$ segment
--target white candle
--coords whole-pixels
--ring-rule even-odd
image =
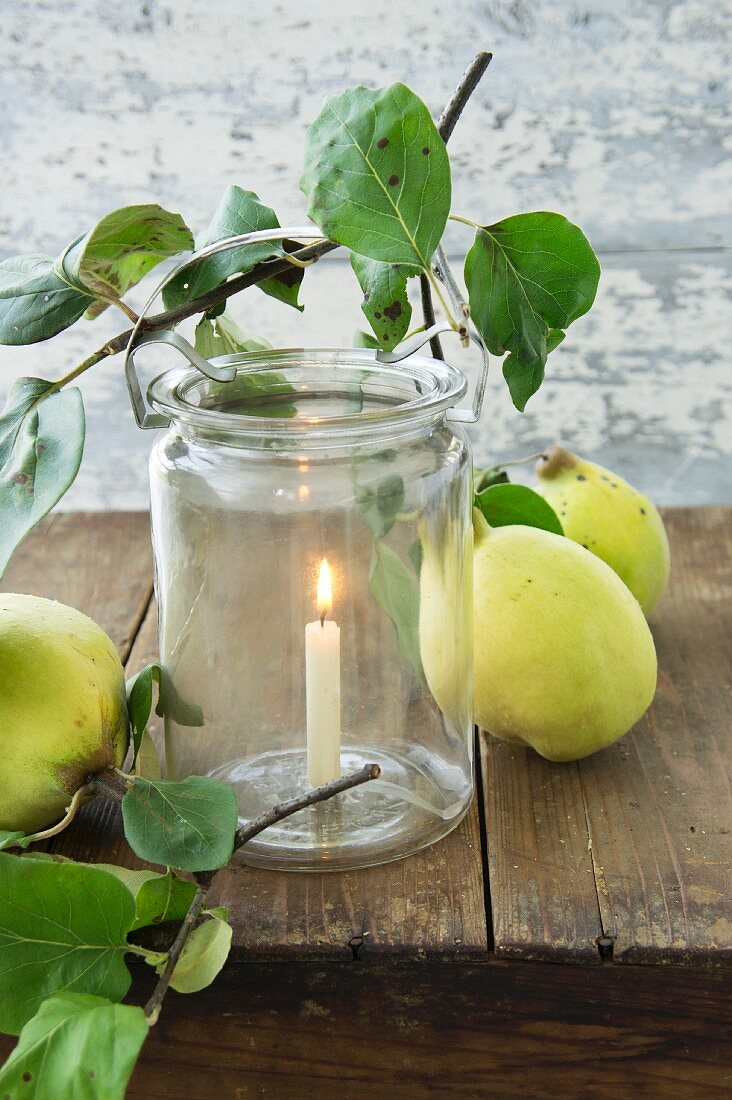
[[[324,558],[320,567],[317,591],[317,606],[320,616],[318,620],[307,624],[305,630],[306,669],[307,755],[307,774],[311,786],[319,786],[340,776],[340,630],[337,624],[327,617],[332,610],[332,586],[328,562]]]

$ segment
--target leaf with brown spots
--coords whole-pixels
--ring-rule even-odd
[[[65,1098],[82,1097],[121,1100],[138,1056],[149,1030],[143,1010],[137,1006],[116,1004],[102,997],[63,991],[48,998],[23,1028],[17,1046],[0,1072],[0,1096],[36,1098],[51,1097]]]
[[[362,256],[389,263],[402,263],[426,269],[443,234],[450,208],[451,189],[450,168],[446,147],[423,101],[405,85],[397,83],[378,91],[360,87],[327,98],[319,116],[307,131],[305,164],[299,185],[309,200],[308,213],[325,235]]]
[[[163,260],[190,250],[194,245],[192,233],[179,214],[168,211],[156,204],[146,204],[125,207],[108,214],[98,222],[94,228],[71,247],[56,265],[57,273],[78,289],[85,290],[102,298],[111,296],[119,299],[152,269]]]
[[[361,307],[375,334],[380,347],[390,352],[404,337],[408,330],[412,312],[406,290],[408,278],[419,274],[420,268],[403,264],[387,264],[352,253],[351,263],[364,295],[364,300]]]

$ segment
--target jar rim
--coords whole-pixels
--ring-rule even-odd
[[[412,424],[416,421],[434,418],[460,401],[467,391],[467,379],[461,370],[451,364],[416,353],[395,364],[381,363],[372,349],[292,348],[235,353],[212,358],[211,363],[216,366],[238,368],[236,377],[294,368],[331,368],[345,374],[349,371],[361,376],[361,389],[365,370],[372,386],[414,382],[415,395],[389,405],[353,412],[310,416],[282,417],[225,411],[196,404],[190,398],[212,384],[197,368],[189,365],[174,367],[157,376],[148,386],[148,399],[153,408],[173,421],[201,428],[237,434],[260,435],[310,436]]]

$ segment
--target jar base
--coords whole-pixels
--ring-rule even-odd
[[[375,866],[396,860],[424,849],[450,832],[463,818],[472,800],[472,783],[467,783],[464,771],[418,746],[406,753],[378,751],[363,746],[350,746],[341,751],[341,773],[355,772],[367,764],[379,764],[382,776],[324,802],[311,806],[268,828],[234,857],[241,863],[270,869],[319,872]],[[305,750],[292,750],[287,752],[269,753],[225,765],[211,774],[234,785],[239,802],[240,824],[245,824],[279,802],[296,797],[308,789]]]

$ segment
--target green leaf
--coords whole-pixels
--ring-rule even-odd
[[[544,379],[544,364],[536,362],[527,366],[522,365],[515,353],[510,353],[503,362],[503,374],[509,388],[513,403],[519,411],[523,412],[529,399],[540,387]],[[550,329],[546,338],[546,350],[548,356],[565,338],[565,333],[557,329]]]
[[[160,717],[169,717],[178,725],[194,728],[202,726],[204,721],[202,709],[199,705],[184,700],[179,693],[166,669],[158,664],[153,664],[147,667],[151,670],[151,674],[158,684],[158,700],[155,713]]]
[[[301,312],[305,309],[299,302],[299,292],[305,273],[305,269],[293,263],[289,265],[287,269],[279,274],[268,278],[256,284],[258,288],[268,295],[289,305]],[[293,240],[285,239],[281,243],[281,248],[276,251],[275,255],[283,255],[299,251],[302,247],[301,243]]]
[[[194,245],[192,233],[179,214],[167,211],[155,203],[124,207],[105,216],[65,254],[61,264],[62,272],[69,280],[99,296],[121,298],[129,288],[137,284],[149,271],[163,260],[192,249]]]
[[[111,864],[92,865],[113,875],[125,885],[135,899],[135,917],[131,930],[170,921],[178,921],[184,918],[196,892],[196,883],[181,878],[170,870],[163,874],[150,870],[134,870]]]
[[[163,295],[166,307],[171,308],[198,297],[224,282],[233,274],[250,272],[261,261],[284,255],[286,250],[293,251],[300,247],[293,242],[283,243],[265,241],[235,248],[196,262],[173,279],[166,288]],[[236,186],[230,186],[225,193],[200,244],[200,248],[235,235],[279,227],[279,221],[274,211],[261,202],[256,194]],[[257,285],[265,292],[297,307],[297,293],[304,270],[293,265],[292,270],[279,277],[268,279]]]
[[[134,870],[119,865],[102,863],[95,864],[81,863],[59,854],[40,851],[31,851],[22,856],[23,860],[36,860],[60,864],[72,864],[104,871],[114,876],[129,890],[135,901],[135,917],[131,930],[168,921],[178,921],[185,917],[196,890],[195,883],[181,878],[169,870],[164,873],[146,869]]]
[[[475,493],[479,493],[491,486],[497,484],[504,484],[509,483],[509,477],[506,471],[497,465],[496,467],[487,468],[475,468],[473,472],[473,484]]]
[[[152,707],[153,691],[153,682],[157,682],[159,691],[156,713],[159,717],[169,717],[179,725],[198,727],[203,725],[203,715],[200,707],[183,700],[164,669],[157,663],[150,663],[127,681],[126,688],[128,715],[132,733],[133,751],[133,765],[136,759],[144,732],[148,723]]]
[[[466,258],[465,275],[470,301],[471,314],[489,349],[495,356],[511,351],[516,361],[509,366],[509,375],[516,380],[518,367],[524,368],[521,385],[514,381],[519,401],[525,402],[540,384],[547,355],[550,329],[562,330],[592,307],[601,271],[596,256],[582,231],[562,216],[551,212],[535,212],[515,216],[477,230],[475,241]],[[555,347],[561,338],[554,334],[551,345]]]
[[[203,914],[207,916],[216,917],[221,920],[226,921],[229,919],[229,909],[224,906],[219,906],[203,910]]]
[[[380,345],[373,335],[362,330],[357,329],[354,335],[353,342],[353,346],[357,348],[363,348],[376,350],[380,349]]]
[[[253,352],[271,350],[271,345],[265,340],[247,337],[233,319],[226,314],[222,314],[212,322],[206,315],[199,321],[195,330],[195,349],[207,359],[239,352]]]
[[[31,838],[25,835],[22,831],[0,830],[0,851],[10,848],[19,847],[24,848],[31,842]]]
[[[419,269],[400,264],[386,264],[351,253],[351,263],[364,295],[362,309],[378,339],[378,345],[389,352],[403,339],[409,328],[412,310],[406,291],[408,277],[419,274]]]
[[[122,807],[125,835],[131,847],[142,859],[189,871],[212,870],[224,866],[231,858],[238,817],[237,803],[233,788],[229,784],[206,777],[191,776],[182,781],[136,779],[124,797]]]
[[[85,420],[81,392],[75,387],[54,392],[40,402],[40,397],[52,387],[52,383],[40,379],[22,378],[13,383],[0,419],[0,576],[5,569],[16,547],[29,530],[39,522],[65,493],[76,477],[81,462],[85,433]]]
[[[149,732],[145,730],[142,734],[134,763],[135,774],[150,779],[160,779],[162,774],[160,758],[155,744]]]
[[[375,487],[367,486],[356,486],[358,508],[376,537],[385,536],[393,526],[404,505],[405,491],[403,479],[398,475],[387,475],[378,481]]]
[[[422,679],[422,670],[419,637],[419,589],[417,579],[396,553],[379,539],[375,539],[374,555],[369,578],[370,589],[379,607],[390,619],[395,627],[398,647],[401,654],[411,664],[417,679]]]
[[[126,687],[127,707],[132,736],[133,753],[132,766],[135,763],[152,708],[153,696],[153,668],[157,669],[159,674],[159,666],[148,665],[133,677],[127,680]]]
[[[179,921],[184,919],[196,892],[196,883],[182,879],[170,870],[165,875],[149,874],[146,880],[141,883],[135,895],[136,913],[133,929],[162,923],[168,921]]]
[[[495,484],[475,496],[475,505],[481,512],[490,526],[525,525],[539,528],[560,535],[564,534],[560,520],[553,508],[535,491],[525,486],[516,484]]]
[[[135,903],[127,887],[106,871],[73,863],[57,864],[0,853],[0,1030],[16,1034],[47,997],[61,989],[97,994],[121,1001],[130,986],[130,977],[124,962],[127,935],[135,918]]]
[[[270,370],[259,372],[246,370],[239,373],[231,382],[210,384],[208,390],[210,399],[221,398],[229,408],[234,407],[239,413],[251,416],[290,418],[297,414],[297,407],[290,401],[282,400],[283,396],[295,393],[296,389],[286,378],[284,374]],[[195,347],[206,359],[243,350],[251,353],[272,350],[267,341],[247,338],[238,326],[224,314],[213,323],[205,316],[196,327]]]
[[[421,538],[417,537],[411,544],[409,548],[408,553],[411,562],[418,577],[420,576],[423,563],[424,553]]]
[[[11,345],[26,345],[51,338],[77,321],[94,300],[92,296],[68,285],[55,273],[53,259],[37,253],[9,258],[0,262],[0,343]]]
[[[0,1072],[0,1095],[11,1099],[44,1100],[123,1100],[125,1090],[141,1048],[149,1031],[143,1010],[137,1006],[115,1004],[101,997],[63,991],[48,998],[22,1029],[17,1046]]]
[[[190,993],[199,991],[212,983],[223,967],[230,951],[232,936],[232,927],[218,916],[214,916],[194,929],[184,947],[179,960],[174,969],[170,984],[178,993]],[[162,966],[158,972],[162,972]]]
[[[327,237],[361,255],[389,263],[401,263],[426,269],[443,233],[449,212],[451,195],[450,167],[446,148],[423,101],[404,85],[398,83],[376,91],[360,87],[327,98],[319,115],[307,131],[305,163],[299,187],[309,199],[308,214]]]

